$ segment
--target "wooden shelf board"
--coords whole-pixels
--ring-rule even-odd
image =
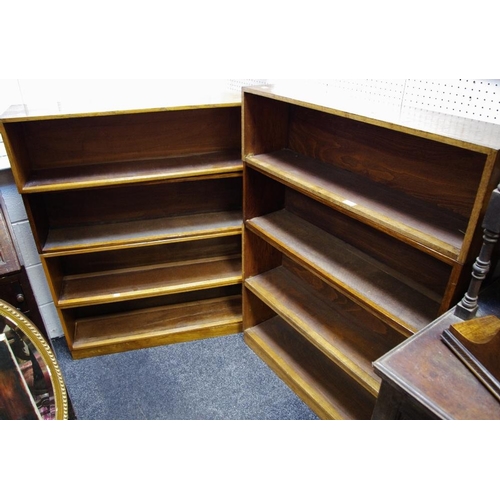
[[[61,308],[77,307],[149,297],[232,285],[241,283],[241,255],[198,260],[190,262],[177,262],[161,265],[139,267],[89,275],[68,276],[64,278],[57,306]]]
[[[420,330],[437,316],[441,299],[430,292],[402,277],[383,264],[357,250],[350,245],[285,210],[264,216],[255,218],[246,222],[247,228],[296,261],[305,266],[308,270],[344,293],[357,303],[371,310],[381,319],[407,337]]]
[[[28,180],[22,188],[21,193],[34,193],[109,186],[142,182],[163,181],[193,180],[201,177],[216,177],[240,175],[243,170],[240,151],[228,151],[169,158],[147,159],[87,165],[75,165],[63,167],[36,169],[31,172]]]
[[[73,252],[122,247],[129,247],[135,244],[144,244],[150,242],[183,241],[202,238],[213,235],[226,236],[242,233],[242,216],[240,211],[231,211],[195,214],[175,217],[108,223],[77,227],[55,228],[50,230],[46,241],[43,247],[43,253]]]
[[[327,360],[320,352],[316,350],[279,317],[274,317],[266,322],[245,331],[244,338],[246,342],[307,405],[322,419],[370,419],[375,403],[375,398],[365,391],[359,389],[356,384]]]
[[[331,301],[327,303],[321,294],[282,266],[265,273],[245,280],[245,286],[315,346],[373,395],[377,395],[380,387],[380,379],[374,373],[371,363],[399,344],[404,338],[386,333],[380,334],[372,331],[365,325],[361,326],[355,322],[355,316],[349,309],[346,313],[345,303],[340,299],[337,303]]]
[[[72,356],[78,358],[124,351],[132,348],[149,347],[173,343],[189,341],[241,332],[242,325],[241,306],[241,295],[179,304],[93,318],[88,318],[77,320],[72,345]]]
[[[351,173],[343,169],[308,158],[303,157],[290,150],[282,150],[276,152],[245,157],[245,161],[254,168],[286,185],[357,219],[448,262],[453,262],[458,260],[468,223],[461,217],[433,206],[420,200],[413,199],[405,194],[386,188],[359,175]]]

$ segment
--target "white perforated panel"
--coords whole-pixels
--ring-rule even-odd
[[[384,80],[368,79],[364,80],[360,79],[340,79],[325,81],[328,90],[346,92],[352,95],[356,95],[361,98],[376,102],[386,102],[390,104],[396,103],[400,103],[403,96],[405,85],[405,80]]]
[[[331,80],[302,80],[303,84],[316,91],[328,94],[333,92],[342,98],[373,102],[378,105],[410,109],[424,109],[435,112],[495,123],[500,123],[500,80],[490,79],[463,79],[449,80],[427,79],[386,80],[378,79],[333,79]],[[283,80],[269,80],[268,83],[283,83]]]
[[[445,113],[477,120],[500,123],[500,80],[469,79],[449,80],[426,80],[407,80],[403,105],[405,106]]]
[[[382,103],[399,106],[403,97],[405,85],[405,80],[387,80],[365,79],[328,79],[323,80],[270,80],[269,83],[302,85],[306,85],[314,93],[332,94],[351,100],[351,99]]]

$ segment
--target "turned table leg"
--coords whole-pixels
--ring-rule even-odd
[[[478,299],[480,288],[490,269],[492,253],[500,235],[500,184],[492,193],[488,207],[484,217],[482,226],[484,230],[483,239],[483,244],[479,254],[473,266],[472,275],[468,290],[460,302],[456,305],[455,314],[460,318],[466,320],[475,316],[478,308]]]

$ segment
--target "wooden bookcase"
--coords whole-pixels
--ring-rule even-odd
[[[371,363],[453,306],[466,290],[472,265],[482,242],[481,219],[492,191],[499,182],[500,126],[462,119],[435,114],[400,110],[388,117],[390,110],[353,113],[336,102],[318,102],[280,89],[266,86],[243,89],[244,236],[243,241],[243,321],[246,343],[322,418],[369,419],[381,384]]]
[[[22,195],[41,260],[72,356],[76,358],[242,332],[241,291],[242,175],[241,146],[241,104],[239,96],[225,96],[215,101],[178,103],[160,108],[104,111],[100,112],[70,111],[40,112],[13,106],[1,118],[1,128],[18,190]]]

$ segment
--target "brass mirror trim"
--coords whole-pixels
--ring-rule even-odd
[[[0,299],[0,314],[9,320],[21,331],[27,336],[37,350],[47,366],[50,377],[53,387],[56,409],[55,420],[68,420],[68,403],[67,394],[63,378],[59,366],[51,348],[38,330],[27,317],[4,301]]]

